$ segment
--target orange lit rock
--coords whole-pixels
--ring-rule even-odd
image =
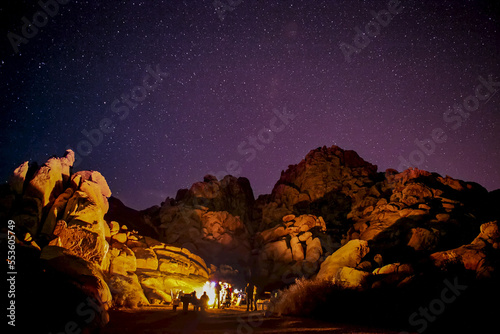
[[[133,251],[126,246],[122,244],[118,243],[114,243],[111,247],[111,251],[109,272],[112,274],[126,275],[137,270],[137,264],[135,255]]]
[[[57,220],[62,218],[67,203],[69,199],[73,194],[72,188],[67,188],[62,194],[58,196],[51,208],[45,221],[42,228],[41,233],[49,236],[53,233]]]
[[[112,306],[112,296],[109,288],[104,279],[103,274],[99,266],[90,262],[86,261],[80,257],[70,254],[68,250],[61,247],[51,246],[45,246],[42,250],[40,258],[46,261],[47,266],[60,273],[68,280],[81,287],[83,291],[96,301],[100,308],[96,313],[96,320],[102,328],[109,320],[106,310]]]
[[[346,288],[357,289],[362,289],[366,285],[367,279],[370,275],[370,273],[363,271],[358,270],[350,267],[340,267],[335,277],[335,282]]]
[[[302,245],[298,237],[294,236],[295,237],[292,237],[290,241],[290,245],[291,247],[293,260],[297,261],[301,261],[304,260],[304,250]]]
[[[136,259],[136,263],[137,269],[142,269],[157,270],[158,268],[158,260],[156,254],[152,249],[144,248],[133,248],[132,251],[134,252]]]
[[[319,238],[311,238],[307,240],[307,246],[305,259],[306,261],[314,263],[318,261],[323,253],[322,246],[321,242]]]
[[[495,249],[500,249],[500,233],[497,221],[490,221],[492,222],[485,223],[480,226],[480,233],[472,243],[473,244],[477,244],[486,243],[490,244]]]
[[[117,233],[113,235],[111,239],[116,242],[122,243],[126,243],[127,241],[127,234],[125,233]]]
[[[373,273],[377,275],[398,274],[410,275],[413,274],[413,269],[411,265],[407,264],[393,263],[374,270]]]
[[[96,171],[81,171],[76,173],[71,177],[74,178],[79,176],[81,177],[81,181],[91,181],[97,184],[99,187],[102,195],[106,197],[110,197],[112,193],[105,179],[102,175],[102,174]]]
[[[109,224],[110,230],[110,235],[112,236],[118,233],[120,229],[119,223],[115,221],[111,221]]]
[[[334,278],[338,270],[342,267],[347,267],[354,268],[360,263],[362,259],[369,251],[369,249],[367,241],[361,240],[351,240],[331,255],[325,259],[321,266],[320,270],[317,275],[317,279],[330,279]]]
[[[439,238],[437,234],[433,231],[427,229],[421,228],[411,228],[411,237],[408,243],[408,246],[411,247],[417,251],[431,251],[437,246]]]
[[[143,286],[143,290],[146,297],[151,305],[162,304],[166,304],[171,302],[172,300],[171,296],[163,291],[158,289],[150,288]]]
[[[29,167],[29,165],[28,161],[26,161],[14,170],[14,171],[10,177],[8,183],[13,192],[19,195],[23,193],[23,190],[24,184]]]
[[[116,274],[112,275],[108,280],[108,284],[110,289],[113,296],[113,302],[115,306],[119,306],[131,308],[135,308],[141,306],[145,306],[149,305],[149,302],[145,295],[138,278],[135,273],[128,273],[123,275],[121,274]]]
[[[103,236],[82,226],[76,225],[67,227],[65,222],[61,220],[57,224],[54,231],[54,235],[58,237],[60,245],[68,251],[68,253],[82,258],[83,259],[100,266],[108,249],[108,245]]]
[[[70,150],[68,150],[63,158],[51,158],[42,166],[37,170],[27,187],[25,193],[26,196],[30,196],[38,198],[42,201],[42,207],[44,207],[51,203],[64,191],[63,184],[69,177],[70,168],[73,164],[74,160],[74,153]]]

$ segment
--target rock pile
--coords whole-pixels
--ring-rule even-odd
[[[43,165],[39,167],[25,162],[15,170],[8,183],[9,189],[4,191],[3,203],[11,203],[3,206],[4,214],[15,222],[18,247],[18,253],[31,255],[23,261],[34,263],[41,271],[33,270],[30,286],[38,281],[46,281],[50,275],[54,275],[61,289],[54,286],[52,300],[62,302],[54,308],[68,308],[74,312],[80,305],[69,297],[79,295],[83,298],[89,298],[95,306],[91,321],[82,321],[81,317],[75,322],[83,328],[100,328],[108,321],[107,310],[112,305],[112,297],[102,270],[102,265],[109,247],[105,237],[110,235],[108,226],[103,218],[108,208],[107,198],[111,192],[105,180],[99,172],[88,171],[71,174],[70,169],[74,162],[74,153],[68,149],[62,158],[51,158]],[[30,253],[23,248],[31,249]],[[34,293],[45,293],[39,290]],[[68,310],[61,310],[62,314]]]
[[[131,307],[171,302],[171,292],[199,290],[208,279],[229,279],[241,284],[251,280],[263,289],[282,288],[300,277],[332,280],[345,287],[359,290],[406,286],[431,271],[464,270],[479,281],[497,278],[499,262],[498,202],[500,192],[488,192],[479,185],[416,169],[409,169],[400,173],[392,169],[377,174],[377,167],[365,161],[354,152],[334,146],[314,149],[299,163],[283,171],[271,194],[261,196],[255,201],[248,179],[226,176],[220,181],[209,175],[189,189],[180,189],[175,199],[167,198],[162,204],[140,212],[126,207],[117,199],[110,199],[111,192],[103,176],[97,171],[70,172],[75,153],[69,151],[61,158],[51,158],[42,166],[25,162],[16,169],[6,185],[0,186],[0,217],[15,220],[17,242],[32,270],[34,279],[40,282],[57,282],[66,288],[68,295],[91,299],[98,316],[89,324],[81,324],[90,328],[101,328],[107,321],[107,310],[111,305]],[[62,291],[56,300],[65,305],[67,298]]]
[[[15,170],[7,185],[2,186],[0,203],[4,217],[14,220],[18,254],[27,254],[22,263],[34,263],[30,269],[33,275],[22,275],[27,281],[20,285],[32,285],[47,281],[55,285],[50,300],[59,303],[46,311],[68,313],[68,318],[74,317],[78,328],[92,330],[103,327],[108,321],[107,310],[112,306],[123,306],[132,307],[154,303],[171,302],[171,293],[182,289],[189,292],[201,288],[207,280],[210,272],[204,260],[185,248],[168,245],[129,229],[124,225],[114,221],[107,222],[104,218],[109,208],[108,200],[111,192],[104,177],[97,171],[84,171],[71,173],[71,167],[74,161],[74,153],[69,149],[62,158],[52,158],[40,167],[25,162]],[[95,313],[91,320],[79,316],[85,303],[90,303]],[[224,216],[221,220],[227,222],[237,234],[243,230],[241,224]],[[65,323],[55,323],[47,322],[47,330],[64,331]],[[36,303],[24,301],[35,309],[22,312],[28,314],[39,311],[40,306]],[[34,292],[44,296],[47,287],[39,289]],[[49,297],[41,297],[34,299],[45,303]],[[210,212],[205,220],[212,221]]]
[[[212,272],[214,277],[229,279],[234,279],[234,277],[226,277],[221,268],[227,273],[227,268],[231,267],[230,276],[240,276],[236,279],[241,283],[245,282],[244,271],[248,264],[251,248],[251,235],[249,231],[254,199],[248,180],[227,176],[219,182],[214,176],[206,176],[203,182],[196,183],[188,190],[179,190],[176,200],[168,199],[159,207],[150,208],[144,212],[145,221],[155,224],[159,232],[161,241],[193,252],[202,255],[204,260],[214,266]]]
[[[326,227],[323,218],[310,215],[302,215],[298,217],[290,214],[282,218],[282,223],[264,231],[257,233],[255,237],[255,247],[252,252],[252,265],[253,279],[260,284],[279,287],[287,283],[292,283],[296,277],[310,277],[317,272],[319,266],[325,255],[329,255],[336,248],[331,239],[326,233]]]
[[[118,222],[110,221],[110,249],[104,261],[103,269],[106,273],[116,306],[122,306],[133,307],[152,304],[162,304],[171,302],[171,293],[181,290],[188,292],[201,289],[209,277],[209,270],[204,260],[200,257],[183,248],[176,247],[162,243],[154,239],[140,235],[135,231],[129,231],[125,225],[120,226]]]

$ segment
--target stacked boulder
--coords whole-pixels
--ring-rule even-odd
[[[194,183],[189,190],[179,190],[176,200],[168,199],[159,207],[150,208],[144,212],[145,221],[156,225],[160,235],[160,241],[202,255],[204,260],[212,265],[211,272],[212,276],[221,279],[227,279],[228,268],[232,268],[230,276],[238,276],[234,282],[242,284],[245,280],[244,274],[248,264],[251,248],[250,217],[253,215],[253,194],[247,179],[227,176],[219,182],[214,176],[206,175],[203,182]]]
[[[290,166],[286,171],[282,171],[280,179],[274,187],[270,196],[262,197],[257,205],[262,211],[262,218],[260,226],[260,231],[280,223],[282,217],[289,214],[299,215],[308,213],[323,217],[327,224],[328,231],[345,230],[346,216],[351,209],[353,199],[364,196],[367,188],[373,184],[376,177],[377,166],[371,164],[360,158],[356,152],[342,149],[336,146],[328,147],[324,146],[311,151],[306,156],[299,164]]]
[[[42,331],[64,331],[66,323],[74,320],[76,328],[94,330],[102,327],[109,321],[107,310],[112,306],[132,307],[154,303],[166,303],[171,301],[171,294],[180,290],[189,291],[200,290],[206,282],[210,273],[204,260],[185,248],[172,246],[130,230],[126,226],[115,221],[106,221],[105,216],[109,208],[108,198],[112,195],[105,178],[98,171],[82,171],[71,174],[71,168],[74,162],[74,153],[69,149],[62,158],[51,158],[42,166],[25,162],[14,171],[7,185],[2,186],[0,199],[1,216],[14,221],[18,255],[24,257],[18,261],[29,267],[18,270],[25,280],[20,281],[21,286],[29,286],[31,290],[37,284],[46,284],[35,289],[34,299],[41,303],[47,303],[48,307],[42,307],[36,303],[26,301],[21,304],[36,308],[21,314],[31,314],[39,309],[47,310],[49,319],[52,312],[60,312],[57,320],[46,322]],[[232,216],[233,220],[225,218],[237,233],[244,230],[238,220]],[[53,285],[51,296],[45,296]],[[89,313],[89,318],[80,316]],[[92,309],[86,313],[84,307]],[[25,320],[27,326],[31,323]]]
[[[15,229],[19,254],[30,254],[28,258],[19,261],[33,262],[32,273],[23,277],[31,279],[30,285],[48,280],[52,285],[57,281],[61,289],[51,296],[50,302],[57,303],[56,307],[67,304],[65,311],[72,315],[78,312],[79,302],[91,301],[94,306],[92,319],[83,319],[75,315],[75,323],[82,328],[100,328],[108,321],[107,309],[111,306],[112,298],[102,270],[102,265],[109,248],[106,238],[109,233],[109,228],[103,218],[108,209],[107,200],[111,193],[105,180],[99,172],[88,171],[71,174],[70,169],[74,162],[74,153],[69,149],[62,158],[51,157],[44,165],[39,167],[34,163],[31,167],[27,161],[17,168],[9,179],[9,189],[7,197],[11,197],[10,206],[3,206],[4,214],[15,222]],[[44,290],[39,289],[36,293],[45,294]],[[77,296],[80,300],[68,300]]]
[[[337,247],[326,233],[326,227],[323,218],[310,215],[302,215],[298,217],[290,214],[282,218],[282,223],[264,231],[257,233],[255,237],[255,247],[252,252],[252,266],[253,280],[259,284],[269,287],[279,287],[293,282],[296,277],[310,277],[317,272],[319,265],[326,255],[330,254]]]
[[[500,233],[497,221],[492,221],[481,225],[480,230],[480,234],[469,244],[463,245],[454,249],[433,253],[431,258],[435,265],[440,268],[445,269],[451,268],[457,265],[462,268],[471,271],[475,273],[478,279],[492,278],[495,273],[495,269],[500,265]]]
[[[401,173],[396,173],[392,170],[387,171],[384,180],[377,183],[372,186],[376,190],[371,190],[369,196],[355,204],[348,217],[353,223],[344,238],[343,242],[356,239],[369,240],[382,251],[384,249],[395,249],[406,246],[418,252],[431,252],[439,249],[456,247],[467,242],[476,234],[481,222],[477,217],[483,214],[480,203],[486,200],[488,193],[483,187],[473,183],[468,183],[417,169],[409,169]]]
[[[108,282],[112,292],[116,306],[133,307],[152,304],[163,304],[171,302],[171,294],[181,290],[188,292],[201,289],[209,277],[209,270],[204,260],[186,249],[167,245],[149,237],[140,235],[135,231],[129,231],[125,225],[120,226],[118,222],[110,221],[110,249],[105,259],[103,268],[107,274]]]

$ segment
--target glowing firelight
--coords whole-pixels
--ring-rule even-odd
[[[203,287],[204,288],[199,291],[197,291],[197,295],[198,299],[203,293],[204,292],[206,292],[209,298],[209,304],[210,308],[214,303],[215,299],[215,287],[216,283],[214,282],[207,281],[204,285]]]

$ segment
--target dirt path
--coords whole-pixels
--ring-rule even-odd
[[[264,317],[263,311],[255,312],[245,312],[245,308],[234,308],[222,310],[212,308],[205,313],[190,311],[186,313],[179,311],[175,312],[169,307],[146,307],[134,310],[110,310],[110,322],[103,330],[102,334],[155,334],[178,333],[186,334],[195,333],[207,334],[226,333],[250,334],[255,333],[324,333],[396,333],[381,330],[369,329],[345,325],[339,325],[308,319],[284,317]]]

